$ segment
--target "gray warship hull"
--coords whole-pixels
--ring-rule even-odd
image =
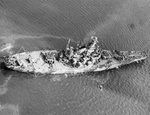
[[[107,50],[103,50],[103,52],[107,52],[108,54],[107,58],[104,58],[100,57],[99,61],[95,62],[97,63],[92,63],[88,65],[82,64],[78,67],[73,67],[61,61],[59,61],[56,59],[56,55],[57,55],[59,51],[55,50],[42,50],[38,51],[35,51],[19,53],[13,55],[7,56],[9,57],[4,57],[4,63],[6,66],[6,67],[16,71],[31,73],[51,74],[58,74],[75,73],[73,74],[87,72],[102,71],[115,68],[135,62],[142,61],[140,60],[145,60],[147,56],[146,55],[144,52],[140,51],[119,51],[120,54],[122,54],[123,58],[119,59],[117,55],[116,57],[116,52]],[[44,55],[45,57],[42,56]]]

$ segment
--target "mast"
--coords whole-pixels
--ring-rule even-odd
[[[66,50],[69,49],[70,44],[70,40],[69,38],[67,45],[66,46]]]

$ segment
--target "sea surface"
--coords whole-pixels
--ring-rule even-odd
[[[78,42],[86,43],[90,38],[90,36],[94,35],[98,37],[99,44],[102,49],[114,50],[112,49],[121,50],[139,50],[147,52],[147,59],[143,62],[124,66],[120,68],[102,72],[82,74],[72,75],[48,75],[38,76],[30,74],[22,73],[5,69],[1,63],[0,66],[0,115],[150,115],[150,59],[149,55],[150,43],[150,4],[149,0],[0,0],[0,56],[2,56],[25,51],[30,51],[48,49],[65,49],[68,39],[71,39],[71,45],[75,47]]]

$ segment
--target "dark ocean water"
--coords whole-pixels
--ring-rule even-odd
[[[148,57],[145,62],[128,65],[121,68],[103,72],[85,74],[71,75],[66,76],[64,75],[48,75],[35,78],[31,75],[8,70],[4,70],[1,66],[0,79],[0,115],[150,115],[150,60],[149,56],[150,40],[150,2],[147,0],[62,0],[64,1],[56,0],[0,0],[0,45],[3,46],[4,44],[11,43],[13,47],[11,50],[14,53],[18,51],[20,47],[24,47],[28,51],[47,49],[63,49],[66,45],[69,37],[72,41],[71,45],[75,46],[75,42],[82,41],[82,43],[88,42],[90,35],[96,35],[99,41],[99,45],[104,49],[131,50],[138,50],[147,51]],[[0,53],[0,55],[8,55],[7,50]]]

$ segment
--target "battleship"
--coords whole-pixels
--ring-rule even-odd
[[[6,67],[13,70],[23,72],[30,73],[51,74],[66,74],[71,73],[75,74],[78,73],[91,72],[102,71],[115,68],[119,68],[121,66],[140,61],[145,60],[147,57],[145,52],[141,51],[122,51],[112,50],[114,51],[106,50],[102,50],[98,45],[98,38],[95,36],[91,36],[91,39],[85,44],[78,44],[75,48],[71,46],[70,45],[69,41],[65,49],[63,50],[48,50],[30,51],[19,53],[18,53],[3,57],[3,61]]]

